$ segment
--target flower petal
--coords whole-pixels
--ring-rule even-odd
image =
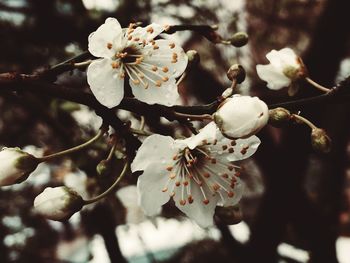
[[[88,47],[89,52],[93,55],[97,57],[102,57],[111,58],[115,54],[115,50],[119,49],[120,42],[122,33],[122,29],[117,19],[113,18],[107,18],[104,24],[101,25],[95,32],[91,33],[88,39],[89,42]]]
[[[233,190],[234,194],[235,195],[231,198],[226,198],[224,203],[223,206],[233,206],[237,204],[241,199],[243,195],[244,187],[244,186],[240,179],[236,177],[235,177],[237,181],[236,182]]]
[[[231,140],[225,137],[219,132],[217,134],[217,145],[211,145],[209,148],[222,158],[226,158],[229,162],[236,161],[247,159],[255,153],[261,142],[257,136],[252,136],[245,139],[241,139]]]
[[[177,78],[185,71],[188,62],[188,58],[181,46],[169,40],[160,39],[155,41],[151,44],[146,45],[142,51],[143,54],[145,54],[144,58],[144,62],[153,65],[157,67],[167,74],[165,76]]]
[[[197,135],[191,137],[181,141],[185,143],[186,143],[189,148],[192,149],[196,148],[196,147],[208,142],[209,143],[213,142],[216,138],[217,131],[217,127],[215,123],[213,122],[211,122],[208,124],[203,128],[200,131]]]
[[[164,136],[155,134],[146,138],[138,150],[136,156],[133,161],[131,165],[131,171],[133,172],[140,171],[145,169],[154,163],[161,163],[164,167],[168,163],[172,161],[172,157],[176,154],[177,150],[174,146],[174,139],[169,136]]]
[[[145,27],[138,27],[133,30],[133,32],[128,34],[128,36],[131,36],[133,40],[138,38],[140,43],[144,40],[148,42],[149,41],[153,40],[153,39],[164,31],[164,27],[158,24],[154,23],[151,24]]]
[[[273,90],[278,90],[282,88],[287,87],[291,84],[291,79],[290,79],[282,73],[283,68],[277,69],[273,65],[269,64],[267,65],[257,65],[256,68],[258,76],[263,80],[267,82],[267,87]]]
[[[213,218],[216,206],[219,198],[218,195],[213,196],[208,189],[206,192],[206,196],[209,201],[208,205],[203,203],[203,196],[201,191],[198,185],[192,182],[191,186],[191,194],[193,198],[193,202],[191,203],[186,202],[186,204],[181,206],[180,201],[182,198],[182,191],[181,187],[175,187],[175,193],[174,200],[177,207],[191,219],[195,221],[200,227],[206,228],[212,226],[214,222]]]
[[[111,65],[113,60],[107,59],[100,59],[92,62],[89,66],[87,70],[87,81],[90,86],[92,92],[98,101],[105,106],[109,108],[115,107],[119,104],[123,97],[124,93],[124,79],[120,77],[121,69],[113,69]]]
[[[158,84],[150,81],[146,82],[148,83],[147,89],[141,81],[137,85],[130,77],[129,83],[132,89],[132,92],[136,98],[149,104],[160,104],[168,106],[172,106],[179,103],[179,96],[178,89],[175,82],[176,82],[174,78],[168,79],[166,83],[162,83],[161,86],[157,86]],[[155,77],[151,77],[153,73],[145,72],[144,75],[150,78],[156,79]],[[136,79],[135,75],[130,75],[135,79]],[[142,80],[143,82],[147,80]]]
[[[274,67],[282,68],[282,69],[287,66],[299,67],[300,66],[297,59],[297,56],[292,49],[288,48],[284,48],[278,51],[274,50],[273,50],[266,55],[267,58]]]
[[[163,191],[164,187],[166,186],[169,179],[169,172],[165,168],[163,163],[157,162],[149,163],[143,174],[138,178],[137,185],[138,190],[139,194],[139,203],[146,215],[153,216],[159,213],[162,205],[163,205],[169,201],[170,197],[169,193]]]

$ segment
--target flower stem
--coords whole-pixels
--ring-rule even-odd
[[[130,128],[129,127],[130,132],[131,132],[138,135],[147,136],[153,135],[153,134],[152,132],[144,131],[146,130],[141,130]]]
[[[318,128],[315,125],[305,118],[301,116],[296,114],[293,114],[291,115],[292,119],[296,119],[302,122],[307,125],[312,129]]]
[[[90,64],[91,64],[92,60],[87,60],[87,61],[76,63],[73,64],[73,66],[77,68],[82,67],[84,67]]]
[[[125,175],[128,167],[129,166],[127,160],[124,165],[123,169],[121,173],[114,183],[104,192],[97,196],[93,198],[86,200],[84,200],[84,203],[85,205],[93,203],[98,201],[106,196],[114,190],[114,189],[121,180]]]
[[[327,88],[325,87],[312,80],[311,78],[307,77],[304,79],[310,84],[321,91],[327,93],[331,91],[333,89]]]
[[[174,115],[181,118],[185,118],[193,120],[199,120],[201,121],[206,119],[209,120],[213,120],[213,119],[212,115],[208,114],[197,115],[181,113],[177,112],[174,112]]]
[[[177,85],[178,85],[184,80],[187,75],[186,70],[180,77],[177,81],[176,84]]]
[[[103,136],[106,131],[106,127],[102,127],[96,135],[92,138],[84,143],[74,147],[67,149],[63,151],[59,152],[49,155],[38,158],[38,160],[42,162],[54,159],[55,158],[81,150],[85,148],[99,139]]]

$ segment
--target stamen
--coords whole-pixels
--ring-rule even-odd
[[[169,67],[164,66],[166,67],[163,67],[162,71],[165,73],[167,73],[169,69],[167,68]]]
[[[107,48],[110,49],[111,49],[113,45],[111,44],[113,43],[107,43]]]
[[[175,48],[175,43],[170,43],[169,46],[171,49]]]
[[[147,32],[151,33],[151,35],[154,31],[152,27],[151,26],[147,28]]]

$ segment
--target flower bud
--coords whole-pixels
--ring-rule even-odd
[[[241,47],[247,44],[248,42],[248,34],[244,32],[237,32],[229,40],[232,45],[236,47]]]
[[[311,143],[314,150],[321,153],[326,153],[330,152],[331,148],[331,140],[325,131],[325,130],[318,128],[313,128],[311,134]]]
[[[228,79],[232,81],[237,80],[235,81],[239,84],[241,83],[245,80],[246,74],[245,69],[239,64],[235,64],[231,66],[228,71],[227,74]]]
[[[78,193],[71,189],[65,186],[58,187],[48,187],[40,194],[35,198],[34,203],[34,207],[37,212],[43,216],[48,219],[59,221],[63,221],[69,219],[73,214],[77,212],[83,207],[84,203],[83,199]]]
[[[17,148],[3,148],[0,152],[0,186],[5,186],[20,183],[27,179],[30,174],[34,171],[39,163],[39,160],[32,155]]]
[[[233,206],[225,207],[217,206],[215,210],[215,216],[220,219],[221,222],[227,225],[232,225],[237,224],[241,222],[243,217],[242,212],[239,205],[235,205],[237,206]]]
[[[106,160],[102,160],[96,167],[96,170],[98,174],[99,175],[103,176],[109,174],[109,173],[111,170],[111,162],[110,162]]]
[[[291,117],[291,115],[289,111],[288,110],[284,108],[279,107],[274,109],[269,110],[269,123],[274,126],[277,127],[281,127],[288,123]]]
[[[192,65],[197,65],[200,61],[200,57],[197,51],[195,50],[188,50],[186,53],[186,54],[188,58],[188,62]]]
[[[255,134],[263,127],[267,124],[269,118],[267,105],[257,97],[244,96],[238,95],[234,95],[233,97],[226,99],[223,103],[219,105],[217,112],[213,116],[215,122],[222,133],[226,137],[231,139],[240,138],[245,138]]]

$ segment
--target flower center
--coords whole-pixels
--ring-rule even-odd
[[[171,196],[180,195],[175,199],[179,199],[180,205],[192,204],[195,200],[193,194],[194,188],[198,188],[202,197],[202,201],[205,205],[209,204],[209,200],[211,196],[219,195],[223,204],[227,198],[233,198],[234,194],[233,190],[238,180],[237,178],[240,174],[241,167],[231,164],[219,155],[210,151],[209,144],[208,144],[192,149],[186,148],[173,157],[174,165],[166,168],[170,172],[168,181],[162,191],[165,192],[169,191]],[[195,197],[199,197],[197,193]]]
[[[120,52],[115,53],[115,57],[120,59],[123,64],[131,63],[135,63],[136,62],[141,58],[143,57],[139,51],[136,47],[132,45],[127,47]]]

